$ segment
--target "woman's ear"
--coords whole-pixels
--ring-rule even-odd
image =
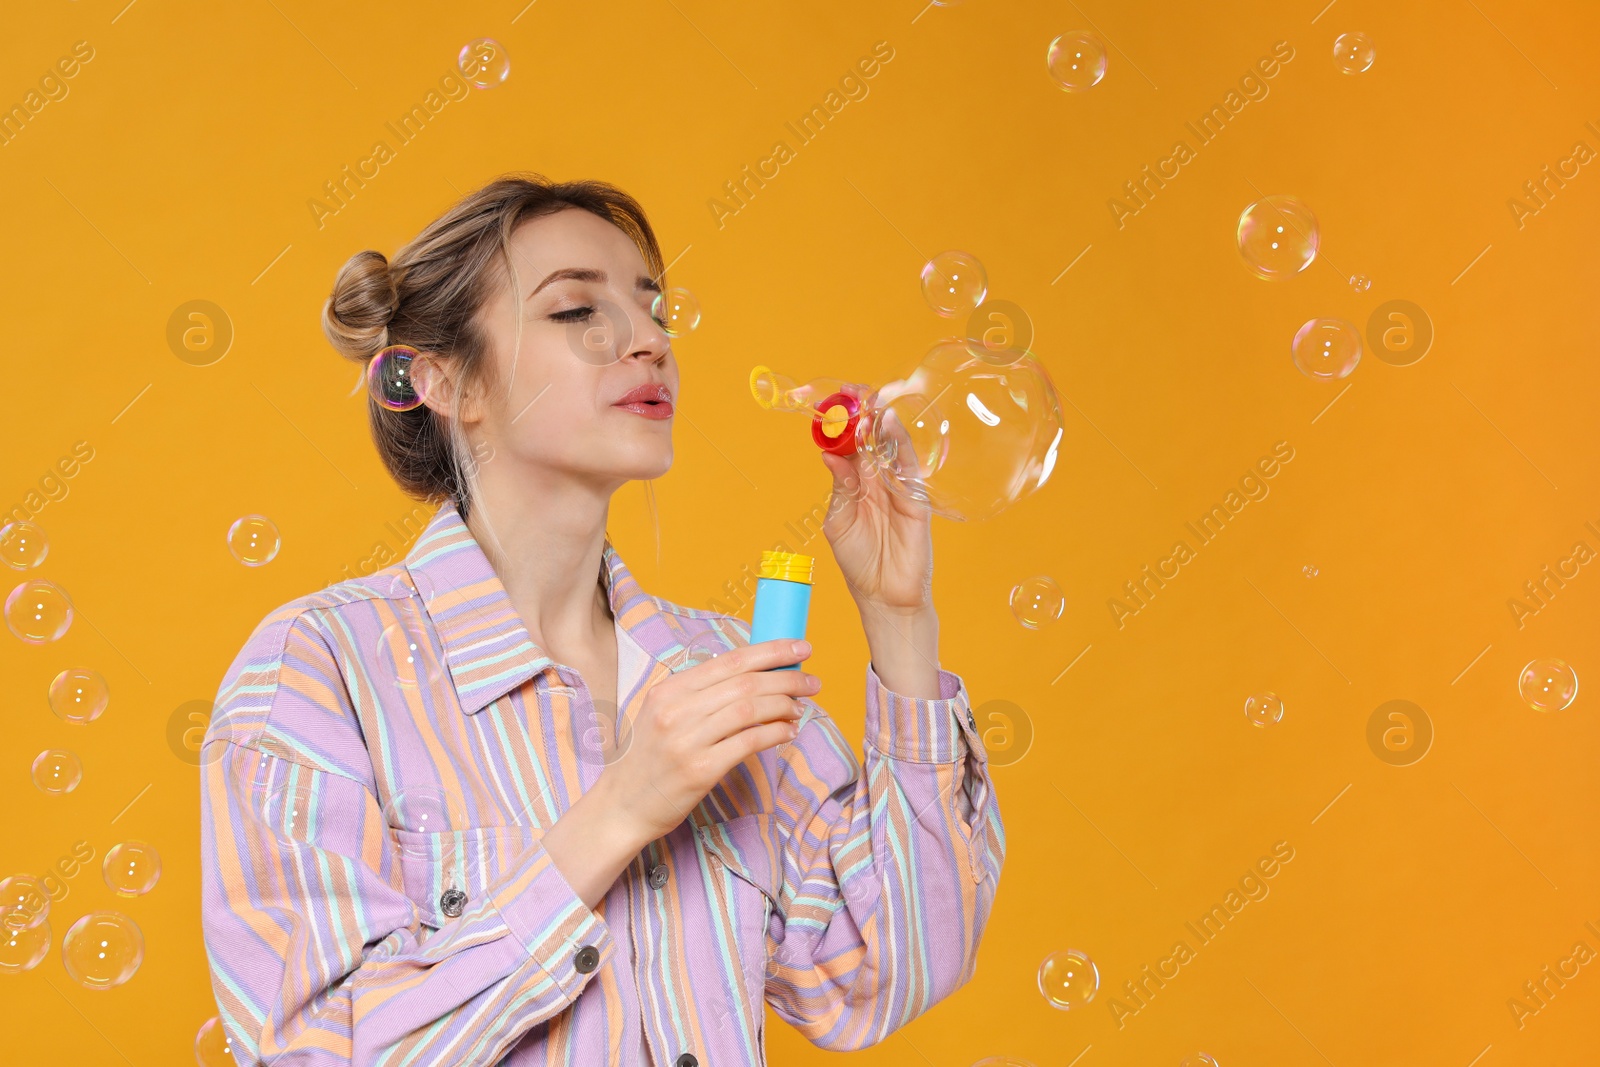
[[[474,390],[460,380],[454,362],[441,358],[435,353],[420,353],[413,363],[412,378],[413,385],[423,398],[424,404],[436,414],[456,421],[465,426],[481,420],[481,403]]]

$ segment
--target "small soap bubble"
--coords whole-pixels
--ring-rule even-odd
[[[1309,579],[1317,577],[1320,572],[1318,567],[1312,564],[1307,564],[1302,569],[1303,574]]]
[[[5,605],[5,615],[8,627],[17,638],[29,644],[43,644],[60,639],[68,630],[73,620],[74,614],[72,603],[65,590],[54,583],[43,580],[31,580],[18,585],[8,595]]]
[[[23,570],[38,567],[45,559],[48,553],[48,541],[42,529],[31,522],[21,521],[8,523],[0,527],[0,559],[13,568]]]
[[[1291,347],[1293,362],[1304,375],[1319,380],[1337,380],[1348,376],[1359,363],[1363,349],[1360,331],[1353,325],[1343,320],[1327,318],[1316,318],[1307,321],[1295,334]]]
[[[103,865],[103,877],[113,892],[124,897],[136,897],[147,893],[155,887],[161,875],[161,860],[154,846],[138,841],[128,841],[117,844],[107,853]]]
[[[104,712],[109,702],[109,689],[106,680],[98,672],[85,668],[70,668],[59,673],[48,688],[48,699],[53,712],[60,718],[70,723],[82,725],[94,721]]]
[[[503,45],[491,38],[479,38],[462,47],[458,57],[458,68],[465,79],[479,89],[490,89],[504,82],[509,75],[510,61]]]
[[[1219,1067],[1218,1060],[1207,1052],[1197,1052],[1183,1058],[1179,1067]]]
[[[234,521],[227,533],[227,544],[233,557],[247,567],[258,567],[271,562],[277,555],[281,545],[281,540],[278,529],[270,519],[260,515],[246,515]]]
[[[1093,1000],[1099,988],[1100,978],[1095,964],[1087,954],[1075,949],[1052,952],[1041,963],[1038,974],[1038,983],[1040,991],[1051,1006],[1063,1010],[1084,1006]]]
[[[50,898],[42,882],[36,877],[26,874],[17,874],[0,881],[0,926],[21,929],[31,928],[45,922],[50,909]]]
[[[262,824],[273,836],[291,844],[310,842],[312,838],[312,825],[315,812],[315,798],[308,779],[298,768],[289,765],[276,781],[271,779],[274,761],[269,759],[262,763],[252,789],[252,797],[257,803],[257,814]]]
[[[1247,697],[1244,706],[1245,716],[1249,722],[1258,727],[1264,727],[1278,723],[1282,719],[1284,711],[1283,701],[1275,694],[1268,691]]]
[[[442,680],[444,672],[441,659],[419,619],[405,617],[385,628],[379,638],[378,660],[386,672],[400,686],[407,689],[431,688]]]
[[[48,794],[63,795],[75,789],[82,779],[82,765],[79,757],[70,751],[59,749],[47,749],[39,754],[32,763],[31,772],[32,779],[37,788]]]
[[[1360,274],[1350,276],[1349,283],[1354,292],[1363,293],[1369,290],[1371,286],[1371,280],[1368,276]]]
[[[1064,611],[1064,594],[1055,581],[1047,576],[1035,576],[1024,580],[1012,589],[1009,600],[1011,610],[1021,625],[1029,629],[1038,630],[1059,619]]]
[[[62,962],[69,976],[86,988],[100,990],[119,986],[131,978],[142,962],[144,947],[142,932],[131,918],[116,912],[100,912],[86,915],[73,924],[64,937],[61,950]]]
[[[1548,712],[1564,710],[1574,702],[1578,691],[1578,679],[1572,667],[1562,660],[1552,658],[1531,660],[1520,672],[1518,683],[1519,692],[1526,703],[1535,711]]]
[[[683,648],[666,662],[675,673],[711,660],[725,653],[748,643],[741,634],[734,632],[726,636],[718,630],[706,630],[697,634],[684,644]]]
[[[383,349],[372,358],[368,365],[366,379],[369,393],[383,408],[398,412],[413,410],[425,401],[425,376],[419,372],[418,350],[408,345],[393,345]]]
[[[1320,240],[1317,220],[1309,208],[1295,197],[1283,195],[1267,196],[1249,205],[1240,216],[1236,233],[1237,243],[1246,265],[1256,276],[1265,280],[1277,280],[1289,277],[1309,266],[1316,256]]]
[[[986,271],[978,259],[967,252],[952,250],[938,254],[924,266],[921,272],[921,284],[924,297],[935,311],[944,318],[968,313],[982,303],[987,293]]]
[[[669,336],[676,338],[683,336],[695,330],[701,322],[701,309],[699,301],[689,290],[682,288],[670,288],[656,295],[652,302],[651,316]]]
[[[195,1057],[199,1067],[236,1067],[237,1063],[231,1047],[231,1041],[218,1017],[214,1016],[201,1025],[196,1035],[194,1045]]]
[[[27,971],[38,965],[48,952],[52,937],[51,925],[45,920],[31,926],[0,926],[0,973],[18,973]]]
[[[1047,68],[1050,75],[1060,88],[1069,92],[1084,91],[1097,85],[1103,78],[1107,70],[1108,52],[1105,42],[1096,34],[1086,31],[1075,31],[1056,37],[1047,50]]]
[[[434,587],[430,579],[420,570],[414,573],[402,565],[391,578],[388,590],[389,597],[396,599],[408,599],[416,597],[426,601],[433,597]]]
[[[1333,56],[1336,67],[1345,74],[1357,74],[1367,71],[1372,66],[1375,59],[1375,49],[1369,37],[1363,33],[1352,32],[1339,35],[1333,46]]]
[[[431,868],[441,868],[448,883],[458,888],[476,880],[478,871],[467,869],[469,863],[476,863],[457,832],[470,823],[462,800],[430,786],[413,786],[391,796],[383,806],[382,813],[403,856],[425,862]]]
[[[463,824],[461,804],[447,797],[443,791],[431,787],[417,786],[399,792],[391,796],[382,809],[386,823],[392,828],[405,834],[430,835],[443,833]],[[402,848],[408,843],[402,838]]]

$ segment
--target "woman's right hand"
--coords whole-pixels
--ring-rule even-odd
[[[644,844],[670,833],[731,769],[756,752],[793,740],[803,712],[797,698],[814,696],[821,688],[820,679],[802,670],[773,670],[804,661],[812,653],[808,642],[780,639],[739,647],[663,679],[648,692],[631,727],[626,752],[607,765],[599,783],[618,808],[618,814]]]

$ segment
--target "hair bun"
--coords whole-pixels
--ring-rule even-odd
[[[352,256],[338,273],[330,296],[323,309],[322,323],[325,334],[336,349],[349,359],[362,360],[370,358],[385,346],[388,340],[388,326],[398,306],[398,292],[386,258],[377,251],[367,250]]]

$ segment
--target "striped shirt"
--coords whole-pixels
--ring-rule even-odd
[[[491,565],[452,504],[441,506],[402,564],[295,600],[264,618],[224,676],[202,752],[202,920],[218,1011],[240,1065],[646,1065],[729,1067],[765,1063],[764,1004],[822,1049],[855,1050],[882,1040],[970,979],[1004,859],[1005,836],[984,753],[960,678],[942,670],[940,700],[891,693],[867,667],[863,757],[815,703],[795,741],[759,752],[731,770],[678,827],[640,852],[591,911],[542,848],[541,836],[602,773],[651,686],[687,664],[686,649],[745,643],[749,627],[731,616],[681,607],[643,593],[608,540],[600,574],[618,631],[618,712],[596,707],[581,677],[534,645]]]

